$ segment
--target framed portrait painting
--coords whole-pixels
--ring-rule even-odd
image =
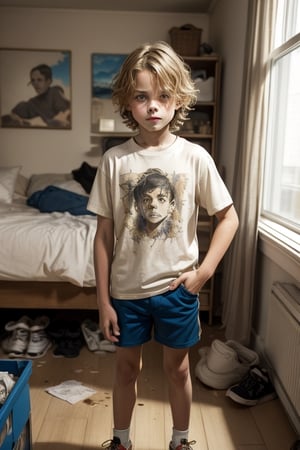
[[[114,78],[120,69],[127,55],[123,54],[112,54],[94,53],[92,56],[92,89],[91,112],[92,132],[107,134],[125,134],[130,133],[129,128],[123,124],[121,116],[115,110],[111,100],[112,94],[111,86]]]
[[[64,50],[45,50],[7,49],[1,48],[0,53],[0,104],[1,128],[30,128],[53,129],[71,129],[71,52]]]

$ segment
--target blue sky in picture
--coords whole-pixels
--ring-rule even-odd
[[[53,79],[57,79],[61,80],[63,85],[67,86],[70,85],[70,72],[71,66],[70,68],[71,63],[70,58],[70,52],[61,52],[61,59],[60,59],[55,63],[51,66],[53,77]]]
[[[92,55],[92,97],[103,98],[111,98],[111,84],[114,77],[118,72],[127,55],[121,54],[102,54],[98,53]]]

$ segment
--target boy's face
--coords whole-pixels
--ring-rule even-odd
[[[39,70],[34,70],[31,74],[30,81],[33,87],[38,95],[45,93],[49,88],[51,84],[52,80],[51,79],[47,79]]]
[[[138,123],[140,127],[148,131],[159,131],[166,127],[172,120],[177,108],[175,98],[169,93],[159,86],[155,77],[149,70],[138,71],[136,78],[136,87],[127,108],[132,114],[134,118]]]

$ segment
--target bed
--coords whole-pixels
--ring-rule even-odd
[[[93,241],[96,229],[96,217],[86,210],[89,192],[96,172],[95,168],[84,162],[80,167],[67,174],[35,174],[27,178],[21,174],[21,167],[0,167],[0,308],[37,309],[97,309],[95,279],[93,261]]]

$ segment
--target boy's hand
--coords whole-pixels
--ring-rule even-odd
[[[201,289],[209,278],[204,270],[201,270],[201,266],[196,270],[194,270],[182,273],[179,277],[172,281],[169,286],[170,290],[175,290],[182,283],[186,289],[193,294],[198,294]]]
[[[114,343],[119,341],[118,337],[120,334],[120,330],[118,324],[117,317],[116,313],[114,309],[111,305],[108,305],[103,308],[101,308],[100,315],[100,328],[105,338],[106,339]]]

